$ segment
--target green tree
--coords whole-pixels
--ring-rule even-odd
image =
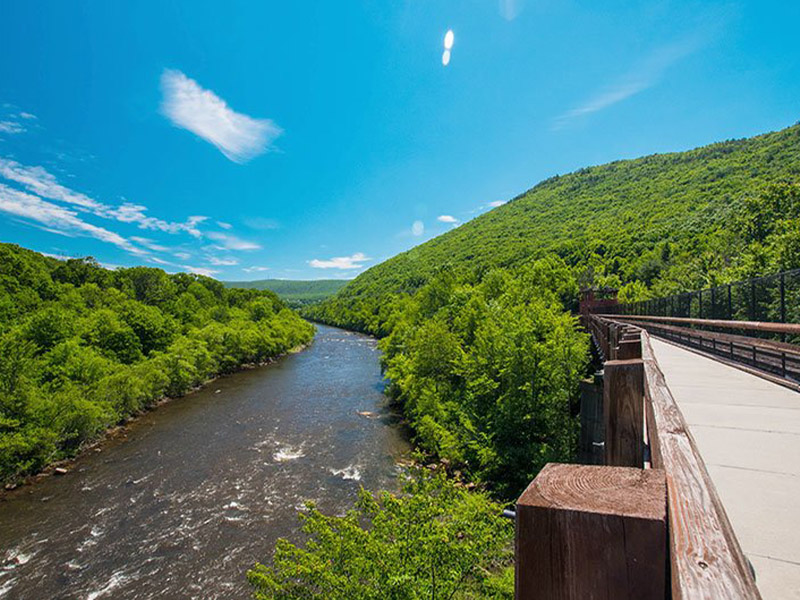
[[[318,597],[330,600],[399,600],[476,598],[513,598],[513,587],[504,570],[508,569],[512,552],[512,525],[500,516],[501,508],[482,493],[468,491],[440,473],[429,474],[418,471],[411,476],[400,496],[385,492],[374,495],[362,489],[355,507],[343,517],[324,515],[311,504],[301,518],[308,539],[304,548],[282,539],[277,544],[271,566],[258,565],[247,574],[257,600],[297,600]]]

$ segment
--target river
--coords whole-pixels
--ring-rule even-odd
[[[320,325],[314,343],[305,351],[285,357],[275,363],[216,380],[198,392],[166,404],[135,421],[125,435],[80,458],[66,475],[50,477],[12,492],[0,504],[0,598],[9,599],[248,598],[245,571],[257,561],[268,561],[277,537],[299,538],[298,511],[306,500],[315,500],[324,511],[341,513],[352,504],[360,484],[370,489],[395,486],[396,462],[408,449],[406,437],[386,405],[376,343],[369,337]]]

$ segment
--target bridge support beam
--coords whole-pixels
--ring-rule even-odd
[[[604,410],[605,432],[605,451],[606,465],[643,468],[644,463],[644,364],[640,358],[608,361],[604,364]]]
[[[665,599],[667,563],[666,492],[665,471],[614,467],[559,464],[550,463],[543,469],[518,500],[516,510],[516,555],[515,600],[582,600],[589,597],[598,600],[661,600]]]

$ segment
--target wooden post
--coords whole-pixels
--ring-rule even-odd
[[[588,598],[599,600],[664,600],[666,593],[667,554],[666,487],[664,471],[613,467],[551,464],[544,468],[517,501],[516,516],[515,600],[582,600]]]
[[[616,360],[616,349],[618,344],[619,336],[619,325],[615,323],[611,323],[610,326],[609,351],[609,355],[607,356],[607,360]]]
[[[639,358],[633,359],[608,361],[604,365],[604,408],[606,465],[643,468],[644,462],[643,420],[644,416],[644,376],[643,361]]]
[[[626,360],[640,358],[642,357],[641,342],[639,339],[627,339],[620,342],[617,351],[617,360]]]

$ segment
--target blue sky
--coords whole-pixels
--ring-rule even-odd
[[[107,265],[149,264],[172,271],[191,270],[226,279],[353,277],[363,269],[477,216],[547,177],[615,159],[676,150],[783,128],[800,120],[800,2],[585,1],[527,0],[368,2],[96,2],[4,0],[0,24],[0,239],[58,256],[93,256]],[[455,33],[449,64],[443,65],[443,40],[448,29]]]

